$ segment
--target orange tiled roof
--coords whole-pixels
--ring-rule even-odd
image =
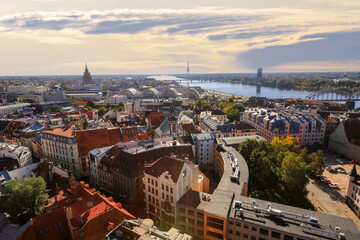
[[[151,125],[154,126],[160,126],[160,125],[165,119],[164,114],[161,112],[150,112],[148,116],[147,115],[147,120],[148,118],[151,122]]]
[[[73,124],[71,127],[67,128],[57,128],[50,130],[44,130],[43,133],[54,134],[52,135],[57,135],[65,137],[74,137],[75,135],[75,127]]]
[[[164,156],[159,159],[146,167],[145,169],[145,173],[155,177],[160,177],[163,173],[167,171],[171,177],[174,182],[178,182],[177,181],[181,173],[181,171],[185,162],[186,161],[166,156]]]
[[[43,240],[49,239],[54,240],[80,239],[93,240],[103,239],[113,228],[121,223],[125,219],[135,219],[135,217],[125,210],[120,203],[114,202],[111,197],[107,198],[105,196],[101,195],[94,189],[89,189],[89,185],[82,182],[77,182],[73,180],[72,185],[74,190],[70,196],[65,196],[63,200],[63,204],[54,210],[36,217],[32,219],[33,224],[27,228],[20,240],[32,240],[36,239]],[[60,191],[58,195],[62,195],[64,191]],[[70,235],[72,230],[74,238]]]
[[[113,145],[119,142],[123,141],[120,130],[119,128],[109,129],[103,128],[101,129],[96,129],[92,130],[80,131],[76,133],[79,156],[84,156],[88,154],[88,152],[96,148],[100,148]]]

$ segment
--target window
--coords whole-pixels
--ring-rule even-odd
[[[243,238],[248,238],[248,234],[244,233],[243,234]]]
[[[164,190],[164,184],[162,184],[162,190]]]
[[[236,235],[239,236],[240,236],[240,232],[238,231],[236,231]]]
[[[241,226],[241,223],[240,222],[236,222],[236,226]]]
[[[257,231],[257,227],[256,226],[252,226],[251,228],[253,231]]]
[[[253,236],[252,234],[251,239],[252,240],[256,240],[256,236]]]
[[[231,234],[233,234],[233,230],[231,228],[228,232]]]
[[[167,185],[166,187],[166,191],[168,192],[169,191],[169,187]]]
[[[249,228],[249,225],[248,224],[244,224],[244,228],[247,229]]]
[[[260,228],[260,234],[264,235],[268,235],[268,230],[266,229]]]
[[[278,232],[272,231],[271,237],[279,239],[281,238],[281,234]]]
[[[284,240],[293,240],[294,239],[293,236],[290,236],[285,234],[284,236]]]
[[[170,188],[170,193],[173,193],[173,188]]]
[[[233,225],[233,221],[231,220],[229,220],[229,224],[232,225]]]

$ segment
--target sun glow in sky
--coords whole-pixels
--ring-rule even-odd
[[[0,75],[73,74],[82,74],[84,62],[88,62],[91,74],[141,74],[184,73],[186,69],[186,60],[190,60],[192,73],[254,72],[259,67],[264,67],[264,71],[272,72],[305,71],[360,71],[360,0],[320,0],[288,1],[246,0],[241,1],[217,0],[198,1],[138,0],[130,1],[108,0],[13,0],[0,2]]]

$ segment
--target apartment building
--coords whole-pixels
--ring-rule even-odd
[[[160,224],[160,226],[166,228],[175,227],[176,223],[176,204],[179,199],[191,189],[202,191],[204,182],[204,177],[199,170],[197,165],[187,160],[178,159],[174,157],[164,156],[145,167],[144,174],[144,191],[147,217],[153,219],[156,224]]]
[[[57,128],[50,130],[44,130],[41,134],[41,141],[42,151],[46,160],[59,164],[63,169],[67,169],[69,172],[78,176],[82,169],[82,165],[81,161],[78,157],[78,152],[77,139],[75,133],[75,127],[73,124],[71,127],[63,128]]]
[[[97,183],[100,188],[105,191],[113,194],[114,198],[120,199],[127,204],[127,208],[133,210],[133,212],[139,211],[144,205],[143,179],[144,175],[144,169],[146,165],[151,163],[164,156],[177,156],[177,158],[186,159],[190,161],[194,161],[194,155],[192,147],[190,144],[179,144],[176,142],[170,141],[172,142],[154,144],[150,143],[143,146],[131,147],[117,145],[106,150],[102,150],[98,154],[94,154],[95,150],[90,153],[90,168],[92,179],[97,179]]]
[[[201,133],[199,134],[193,134],[191,135],[195,146],[196,160],[196,161],[200,166],[203,165],[212,165],[214,160],[214,145],[216,137],[215,133]]]
[[[0,115],[5,115],[12,114],[25,108],[30,106],[32,104],[28,103],[17,103],[15,104],[11,104],[3,106],[0,106]]]
[[[266,109],[250,109],[245,111],[245,120],[254,127],[256,128],[258,134],[270,141],[275,137],[284,137],[289,136],[297,139],[301,145],[306,145],[323,144],[326,130],[326,121],[318,114],[312,114],[308,111],[294,110],[284,109],[286,110],[278,110]]]
[[[346,191],[346,201],[351,208],[358,217],[360,217],[360,177],[357,173],[356,165],[354,163],[354,165],[351,172],[350,172],[347,186]]]
[[[4,142],[0,142],[0,158],[5,160],[10,158],[16,160],[18,167],[23,167],[29,165],[33,163],[31,152],[29,148],[27,147],[16,144],[12,144]]]

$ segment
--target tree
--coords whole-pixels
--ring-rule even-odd
[[[307,166],[303,159],[295,153],[288,152],[282,162],[281,168],[279,172],[280,178],[284,184],[283,186],[284,194],[288,199],[294,198],[295,200],[298,195],[302,196],[305,191],[305,187],[309,180],[306,175],[306,170]]]
[[[250,160],[251,153],[257,148],[259,147],[259,142],[257,140],[253,139],[246,139],[245,141],[240,143],[239,148],[239,152],[246,160]],[[248,164],[249,166],[249,163]]]
[[[102,107],[98,109],[98,115],[101,116],[102,116],[106,113],[107,109],[104,107]]]
[[[111,104],[108,102],[105,107],[106,109],[110,109],[111,108]]]
[[[308,160],[309,158],[311,162],[307,163],[308,165],[307,171],[308,175],[314,177],[322,174],[324,170],[325,166],[325,162],[323,157],[323,153],[320,149],[319,151],[312,153],[308,156]]]
[[[62,107],[58,105],[52,105],[49,109],[49,111],[53,113],[58,112],[60,112],[62,109]]]
[[[89,107],[95,108],[95,103],[91,100],[89,100],[86,104],[86,106],[91,106]]]
[[[69,95],[67,95],[66,98],[67,101],[73,103],[77,102],[78,100],[75,96]]]
[[[227,118],[232,122],[232,121],[239,120],[240,116],[240,112],[244,112],[245,108],[245,106],[241,103],[237,103],[230,105],[227,108],[226,106],[225,113],[227,114]]]
[[[28,177],[30,178],[25,178],[23,183],[19,183],[17,180],[11,180],[5,185],[6,195],[3,199],[3,203],[1,205],[1,211],[5,212],[9,214],[9,218],[13,223],[21,225],[25,223],[31,218],[37,215],[42,213],[44,210],[44,206],[48,203],[49,199],[46,188],[46,184],[42,177]]]
[[[122,102],[120,102],[118,108],[119,111],[124,111],[124,103]]]

